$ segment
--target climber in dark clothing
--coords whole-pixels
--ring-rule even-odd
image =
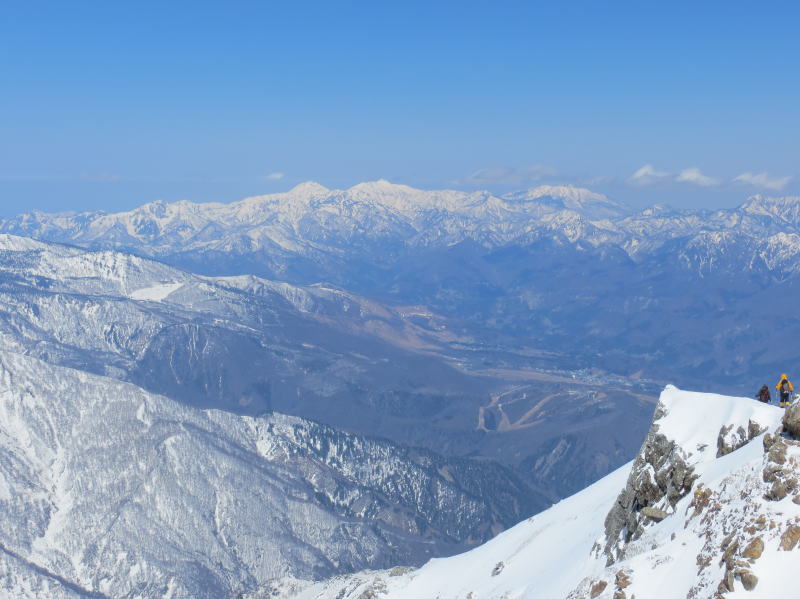
[[[776,386],[780,393],[779,401],[779,405],[782,407],[788,406],[790,403],[790,396],[793,391],[793,385],[788,379],[786,374],[782,374],[781,379]]]
[[[764,403],[771,403],[771,396],[770,391],[768,385],[764,384],[760,389],[756,395],[756,398],[760,401]]]

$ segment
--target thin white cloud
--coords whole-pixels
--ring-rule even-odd
[[[676,178],[676,181],[695,185],[703,187],[714,187],[721,184],[720,180],[703,174],[699,168],[693,167],[682,170]]]
[[[284,173],[280,172],[273,172],[269,174],[264,177],[269,180],[279,180],[285,177]]]
[[[736,183],[741,183],[761,188],[778,191],[784,188],[791,181],[792,177],[788,176],[782,177],[770,177],[767,172],[757,173],[746,172],[741,174],[732,180]]]
[[[538,182],[545,178],[556,174],[556,170],[550,166],[539,164],[535,164],[523,167],[500,167],[486,168],[476,171],[464,179],[456,182],[456,184],[477,185],[525,185]]]
[[[650,164],[645,164],[629,177],[628,181],[632,184],[640,186],[645,186],[655,184],[668,178],[672,175],[667,172],[657,170]]]

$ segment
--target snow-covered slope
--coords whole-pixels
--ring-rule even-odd
[[[527,502],[521,486],[516,493],[495,467],[466,460],[446,459],[424,450],[399,447],[389,442],[345,433],[278,413],[258,418],[193,408],[118,381],[52,365],[18,354],[0,351],[0,597],[36,598],[65,596],[218,599],[253,591],[285,576],[317,579],[331,574],[400,563],[421,563],[428,556],[456,551],[504,526],[498,511],[516,508],[501,505]],[[480,499],[489,487],[507,490],[493,507]]]
[[[734,598],[783,596],[796,586],[797,543],[800,538],[800,441],[777,434],[784,411],[749,399],[685,392],[669,386],[662,394],[650,432],[636,460],[579,493],[507,531],[482,546],[456,557],[433,560],[418,570],[370,572],[335,579],[305,588],[294,596],[304,599],[406,598],[425,599],[589,599],[716,597]]]

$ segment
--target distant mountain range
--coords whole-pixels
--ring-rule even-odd
[[[732,390],[743,384],[747,389],[800,360],[795,340],[799,332],[793,306],[800,266],[800,198],[752,197],[734,210],[675,210],[662,205],[636,212],[600,194],[581,188],[546,186],[496,197],[488,192],[428,191],[378,181],[334,191],[315,183],[304,183],[285,193],[249,198],[232,204],[152,203],[125,213],[27,214],[0,222],[0,231],[92,248],[114,248],[149,256],[206,275],[252,274],[297,285],[322,283],[389,305],[418,305],[449,320],[449,332],[470,342],[463,345],[477,351],[491,349],[480,357],[498,367],[521,364],[539,369],[576,370],[595,367],[613,374],[706,386],[708,379],[723,378]]]
[[[568,186],[541,186],[496,197],[488,192],[424,191],[382,180],[354,186],[347,190],[331,190],[312,182],[300,184],[288,192],[248,198],[231,204],[176,202],[154,202],[123,213],[92,212],[47,214],[36,211],[0,221],[0,230],[18,235],[88,246],[133,250],[173,261],[187,251],[205,256],[220,252],[231,259],[251,255],[263,261],[260,270],[274,268],[270,275],[302,276],[287,266],[313,256],[356,256],[368,248],[377,246],[400,251],[412,248],[449,247],[468,240],[487,248],[528,245],[547,237],[594,247],[614,246],[622,248],[628,257],[641,261],[676,239],[684,249],[705,247],[706,253],[696,260],[685,259],[685,267],[712,273],[718,267],[713,258],[735,234],[760,240],[758,258],[749,267],[794,272],[800,221],[800,198],[768,198],[755,195],[734,210],[678,210],[659,204],[638,212],[590,190]]]

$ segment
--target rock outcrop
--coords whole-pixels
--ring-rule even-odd
[[[721,457],[730,453],[740,448],[757,436],[764,432],[765,428],[752,420],[750,420],[746,429],[741,425],[735,428],[733,424],[722,427],[717,440],[717,457]]]
[[[662,520],[673,511],[675,504],[689,493],[696,478],[683,449],[659,432],[658,421],[667,415],[667,408],[660,402],[654,414],[654,421],[643,445],[634,461],[627,483],[605,521],[607,564],[611,565],[623,557],[625,545],[639,538],[649,522]]]
[[[800,440],[800,402],[796,402],[786,408],[783,419],[783,425],[784,431],[796,438]]]

